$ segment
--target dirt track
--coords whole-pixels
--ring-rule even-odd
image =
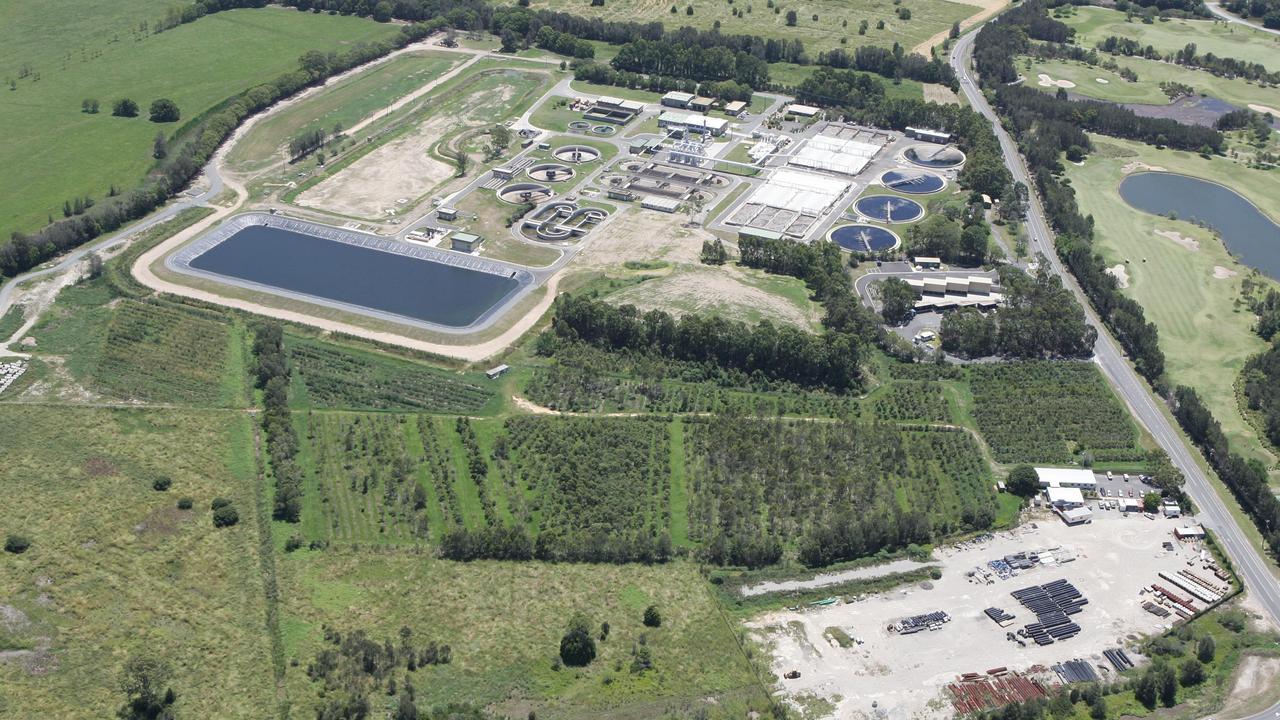
[[[960,24],[962,31],[993,16],[1009,4],[1010,0],[952,0],[958,3],[977,7],[982,9],[973,15],[962,20]],[[928,57],[933,47],[940,45],[949,36],[950,27],[932,36],[913,48],[912,52]]]

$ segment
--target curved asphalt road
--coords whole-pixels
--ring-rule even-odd
[[[1230,13],[1222,8],[1217,2],[1210,2],[1206,1],[1205,4],[1209,11],[1219,19],[1235,24],[1246,26],[1259,31],[1276,35],[1280,35],[1280,30],[1266,28],[1251,21]]]
[[[1198,519],[1206,527],[1213,529],[1248,590],[1274,622],[1280,624],[1280,587],[1267,562],[1247,539],[1193,456],[1193,452],[1162,408],[1162,403],[1152,396],[1146,383],[1131,366],[1114,340],[1100,321],[1072,276],[1064,271],[1053,247],[1052,238],[1041,204],[1017,147],[986,100],[969,68],[976,31],[962,36],[952,48],[949,60],[961,82],[962,91],[972,107],[993,123],[1007,165],[1016,180],[1023,182],[1031,190],[1027,218],[1031,249],[1045,257],[1049,266],[1073,291],[1098,333],[1094,358],[1114,388],[1187,479],[1185,489],[1199,507]],[[1243,720],[1280,717],[1279,704]]]

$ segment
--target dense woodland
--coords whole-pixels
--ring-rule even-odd
[[[1228,0],[1221,5],[1230,12],[1262,23],[1267,29],[1280,29],[1280,0]]]
[[[262,427],[266,437],[266,446],[275,483],[273,518],[297,523],[301,514],[303,487],[302,472],[295,461],[299,448],[298,438],[293,426],[288,397],[290,378],[290,370],[284,344],[282,327],[276,323],[262,323],[255,329],[253,349],[257,387],[262,390],[263,400]]]
[[[1275,446],[1280,447],[1280,343],[1276,343],[1268,350],[1253,357],[1246,363],[1243,373],[1243,384],[1244,394],[1249,410],[1257,412],[1260,416],[1265,436]]]
[[[1000,281],[1006,300],[1005,304],[987,314],[970,311],[944,314],[940,332],[943,350],[967,357],[981,357],[993,355],[1030,359],[1052,357],[1083,357],[1091,354],[1097,333],[1087,322],[1082,308],[1076,303],[1070,290],[1064,287],[1060,278],[1042,268],[1033,278],[1012,265],[999,268]]]
[[[1206,71],[1218,76],[1233,78],[1237,77],[1256,82],[1264,82],[1270,84],[1280,84],[1280,71],[1270,71],[1261,63],[1242,61],[1234,58],[1217,56],[1213,52],[1198,54],[1196,43],[1189,43],[1179,50],[1172,52],[1161,52],[1151,45],[1142,46],[1139,42],[1131,38],[1109,36],[1096,45],[1099,50],[1116,55],[1135,56],[1172,63]]]

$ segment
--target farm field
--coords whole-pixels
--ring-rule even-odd
[[[979,12],[979,7],[943,0],[907,0],[899,5],[885,1],[861,0],[846,3],[839,0],[810,0],[789,4],[778,14],[769,8],[754,4],[738,18],[730,12],[737,6],[715,0],[694,0],[679,4],[679,12],[671,13],[672,4],[653,0],[611,0],[603,8],[590,6],[590,0],[534,0],[531,6],[536,9],[544,8],[613,21],[662,22],[670,28],[689,26],[708,31],[718,22],[723,34],[746,34],[783,40],[801,40],[809,54],[840,47],[840,38],[848,36],[861,43],[887,47],[897,43],[910,50],[937,33],[948,30],[952,24]],[[798,23],[793,27],[787,26],[785,12],[796,10]],[[868,20],[869,28],[864,38],[856,35],[859,23]],[[900,20],[897,13],[899,7],[911,10],[911,20]],[[693,6],[693,15],[685,14],[685,6]],[[881,19],[885,24],[884,30],[875,29]]]
[[[1240,79],[1230,79],[1166,63],[1134,57],[1115,58],[1120,67],[1127,67],[1136,72],[1139,79],[1136,83],[1129,82],[1117,74],[1099,67],[1091,67],[1079,62],[1055,60],[1031,60],[1029,70],[1024,62],[1022,70],[1027,77],[1027,85],[1047,92],[1056,92],[1056,86],[1045,87],[1039,85],[1038,76],[1042,73],[1056,81],[1063,80],[1075,83],[1068,91],[1097,99],[1122,103],[1167,104],[1170,98],[1160,89],[1160,82],[1177,82],[1189,85],[1198,92],[1241,107],[1253,104],[1275,107],[1280,104],[1280,89],[1260,87]],[[1106,84],[1097,82],[1098,78],[1106,80]]]
[[[434,79],[462,61],[463,57],[455,53],[421,51],[398,56],[367,71],[356,74],[258,123],[235,144],[227,158],[230,166],[241,171],[253,171],[284,157],[279,153],[294,137],[311,130],[330,132],[336,127],[348,128]]]
[[[1086,451],[1098,462],[1141,460],[1145,454],[1139,447],[1136,427],[1096,367],[1088,362],[1029,361],[1013,364],[987,364],[970,366],[967,371],[973,395],[973,413],[978,429],[990,447],[996,460],[1005,463],[1044,463],[1065,464]]]
[[[0,484],[6,496],[2,530],[28,536],[31,548],[0,563],[0,609],[5,619],[4,648],[33,651],[17,662],[0,662],[0,715],[7,717],[112,718],[125,699],[118,686],[122,665],[131,657],[154,657],[171,664],[179,717],[258,717],[276,701],[259,554],[251,418],[236,411],[119,410],[2,404],[0,414],[6,437],[5,463],[0,468]],[[241,516],[234,527],[213,528],[209,503],[218,496],[229,498]],[[159,493],[151,486],[160,476],[172,479],[170,490]],[[176,509],[179,497],[192,497],[193,510]]]
[[[379,643],[407,625],[418,639],[428,638],[451,647],[452,662],[407,673],[420,708],[464,700],[478,704],[496,703],[499,711],[524,717],[533,709],[539,717],[652,717],[711,698],[726,716],[744,717],[747,705],[764,699],[748,663],[694,564],[682,562],[650,566],[495,562],[450,563],[403,552],[373,554],[333,549],[322,553],[301,551],[282,557],[281,569],[286,655],[306,666],[323,646],[322,625],[348,633],[360,628]],[[597,642],[599,657],[586,668],[555,668],[560,638],[572,613],[583,612],[593,627],[609,623],[608,639]],[[312,716],[319,685],[309,681],[305,673],[293,671],[287,676],[296,716]],[[651,651],[652,669],[632,672],[633,650],[640,641]],[[640,623],[644,609],[652,603],[661,609],[662,626],[649,629]],[[376,714],[395,708],[395,698],[382,693],[371,697]],[[431,588],[423,592],[405,592],[408,587]]]
[[[1280,218],[1280,178],[1219,156],[1208,160],[1190,153],[1153,148],[1116,139],[1094,137],[1098,151],[1090,155],[1083,166],[1067,165],[1067,174],[1076,190],[1081,210],[1097,218],[1096,245],[1109,265],[1124,264],[1130,280],[1126,292],[1142,305],[1149,319],[1158,326],[1168,374],[1173,383],[1193,386],[1212,410],[1235,448],[1272,466],[1276,459],[1264,449],[1252,426],[1241,416],[1234,386],[1246,359],[1264,349],[1266,344],[1253,332],[1254,316],[1234,304],[1241,294],[1243,280],[1249,276],[1266,288],[1278,285],[1235,261],[1214,234],[1189,222],[1154,216],[1134,209],[1121,199],[1116,190],[1126,167],[1139,162],[1221,183],[1249,198],[1273,218]]]
[[[1208,53],[1262,64],[1273,70],[1272,65],[1280,66],[1280,39],[1273,35],[1238,24],[1205,20],[1161,19],[1146,25],[1139,19],[1126,23],[1124,13],[1100,7],[1083,6],[1074,8],[1074,13],[1058,18],[1076,30],[1076,44],[1086,48],[1093,48],[1109,36],[1131,38],[1143,45],[1151,45],[1165,54],[1181,50],[1189,43],[1195,43],[1199,54]]]
[[[159,130],[171,135],[183,123],[233,94],[296,68],[298,56],[311,49],[327,50],[391,35],[396,27],[357,18],[304,13],[278,8],[230,10],[154,35],[136,32],[140,23],[160,20],[165,4],[132,0],[122,3],[90,0],[66,4],[66,11],[54,11],[46,4],[17,3],[8,9],[0,33],[0,64],[16,83],[0,107],[0,125],[7,129],[0,143],[0,168],[26,168],[26,172],[10,172],[0,183],[0,235],[7,240],[12,230],[30,231],[44,224],[49,215],[60,216],[63,201],[84,195],[102,199],[112,184],[124,191],[134,186],[152,165],[152,141]],[[159,96],[173,99],[182,111],[181,123],[160,125],[147,121],[146,107]],[[138,118],[112,117],[111,102],[121,97],[133,98],[143,110]],[[81,113],[82,100],[98,98],[102,108],[98,114]],[[33,74],[18,80],[18,70],[29,65]],[[188,61],[194,54],[202,59],[198,64]]]

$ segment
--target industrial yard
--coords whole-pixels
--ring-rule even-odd
[[[1142,659],[1133,649],[1133,641],[1168,628],[1186,601],[1196,610],[1206,605],[1173,579],[1217,597],[1189,576],[1226,588],[1207,565],[1199,542],[1175,540],[1174,531],[1187,523],[1100,510],[1089,525],[1071,526],[1044,512],[1015,529],[935,551],[943,574],[938,580],[826,606],[782,611],[757,618],[748,625],[769,649],[782,691],[789,698],[816,696],[836,705],[835,718],[872,717],[878,709],[891,717],[946,717],[982,697],[1036,697],[1038,690],[1093,674],[1104,681],[1116,674],[1115,649],[1140,666]],[[1033,640],[1060,610],[1065,619],[1045,645]],[[831,639],[833,627],[854,640],[845,647]]]

